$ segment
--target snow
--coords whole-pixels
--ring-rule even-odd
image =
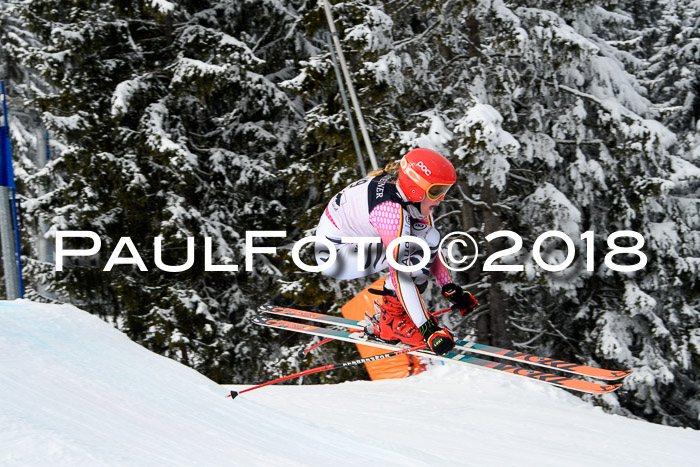
[[[147,136],[146,143],[149,147],[157,151],[164,152],[174,152],[178,157],[173,159],[173,165],[180,168],[185,168],[185,163],[190,167],[198,167],[198,162],[196,156],[187,149],[186,145],[172,140],[166,125],[168,122],[169,111],[163,100],[150,104],[142,117],[141,125],[145,127]]]
[[[161,13],[166,15],[172,13],[175,8],[175,4],[166,0],[150,0],[150,5]]]
[[[469,109],[464,116],[456,122],[455,131],[460,134],[468,140],[472,139],[485,145],[485,152],[487,156],[481,169],[482,174],[469,174],[471,184],[481,177],[487,178],[496,189],[502,190],[506,183],[506,176],[511,166],[504,154],[511,154],[520,148],[520,144],[511,134],[502,128],[503,116],[493,106],[486,104],[476,104]],[[464,148],[459,148],[454,152],[461,159],[467,156]]]
[[[700,168],[697,166],[677,156],[669,156],[672,168],[672,173],[671,178],[673,182],[680,184],[691,182],[700,178]]]
[[[123,113],[127,112],[129,108],[129,103],[135,93],[144,89],[146,85],[138,79],[130,79],[122,82],[118,84],[112,96],[111,103],[112,101],[111,113],[112,117],[116,117]]]
[[[541,222],[539,225],[546,225],[552,229],[561,231],[575,239],[580,236],[580,232],[581,212],[570,201],[567,197],[552,184],[545,182],[542,186],[537,188],[533,194],[525,198],[523,212],[531,219]]]
[[[426,133],[418,133],[414,131],[405,131],[399,132],[399,136],[402,146],[406,148],[413,148],[417,147],[430,149],[440,153],[448,153],[448,144],[453,138],[453,134],[447,127],[446,123],[436,111],[428,111],[421,114],[425,119],[425,124],[428,128]]]
[[[379,9],[374,7],[366,7],[366,12],[364,21],[349,28],[344,31],[345,41],[356,41],[362,43],[367,50],[374,52],[385,50],[393,46],[392,39],[392,33],[393,21],[388,15]]]
[[[662,426],[606,414],[565,391],[532,381],[455,365],[433,367],[429,372],[409,379],[316,386],[273,386],[246,393],[233,400],[226,398],[229,388],[216,384],[191,369],[142,348],[98,318],[69,305],[48,305],[21,300],[0,303],[0,463],[4,466],[156,465],[181,466],[202,465],[364,465],[563,466],[618,465],[625,466],[698,465],[697,450],[700,432]]]
[[[376,82],[379,84],[385,83],[395,89],[398,94],[403,94],[406,89],[404,76],[401,71],[404,66],[404,59],[393,50],[382,56],[375,62],[368,62],[363,65],[366,69],[374,72]]]
[[[173,76],[171,80],[171,85],[180,84],[186,84],[196,79],[196,77],[215,76],[224,74],[226,70],[225,66],[215,65],[198,60],[185,57],[181,57],[173,67]]]
[[[556,142],[550,136],[545,133],[540,132],[534,133],[526,130],[520,138],[522,149],[521,154],[527,162],[532,162],[536,159],[539,159],[546,163],[549,168],[554,168],[558,162],[562,162],[562,157],[556,152]]]
[[[46,121],[50,122],[53,126],[60,129],[64,131],[69,131],[80,130],[84,125],[84,119],[81,115],[77,115],[65,116],[54,115],[48,112],[44,112],[43,117]]]

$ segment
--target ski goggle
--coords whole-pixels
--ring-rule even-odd
[[[431,184],[426,191],[426,193],[429,199],[434,201],[443,198],[452,185],[442,184]]]

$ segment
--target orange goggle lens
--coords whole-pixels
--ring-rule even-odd
[[[452,185],[440,184],[432,184],[426,192],[429,199],[436,200],[444,196],[449,189],[450,189]]]

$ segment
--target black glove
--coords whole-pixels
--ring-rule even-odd
[[[442,287],[442,293],[448,300],[454,304],[453,310],[459,310],[461,315],[463,316],[477,306],[477,302],[471,293],[465,291],[459,286],[449,282]]]
[[[455,343],[453,335],[449,329],[439,327],[435,318],[431,317],[428,321],[418,328],[426,343],[429,349],[438,355],[445,355],[454,347]]]

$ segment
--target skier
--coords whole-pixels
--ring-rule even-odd
[[[408,152],[399,163],[392,163],[351,184],[332,198],[318,224],[316,236],[325,236],[336,247],[336,261],[324,273],[336,279],[353,279],[389,269],[388,278],[379,294],[383,296],[381,302],[375,301],[378,313],[371,317],[371,332],[380,339],[393,342],[400,341],[412,346],[425,342],[428,348],[439,355],[444,355],[454,347],[454,336],[449,329],[441,327],[424,305],[421,295],[427,287],[430,273],[442,288],[442,293],[463,315],[476,306],[477,302],[471,294],[452,282],[439,249],[440,234],[434,227],[432,211],[444,198],[447,191],[456,181],[456,171],[449,161],[435,151],[419,148]],[[410,266],[419,264],[423,258],[423,249],[415,242],[401,242],[390,251],[385,252],[391,241],[402,236],[414,236],[423,239],[431,249],[428,264],[416,272],[403,272],[391,267],[386,256],[390,253],[397,264]],[[330,253],[325,245],[317,242],[315,251],[317,264],[321,265],[329,259]],[[382,243],[342,243],[342,237],[380,237]],[[358,260],[362,257],[365,261],[358,268]]]

